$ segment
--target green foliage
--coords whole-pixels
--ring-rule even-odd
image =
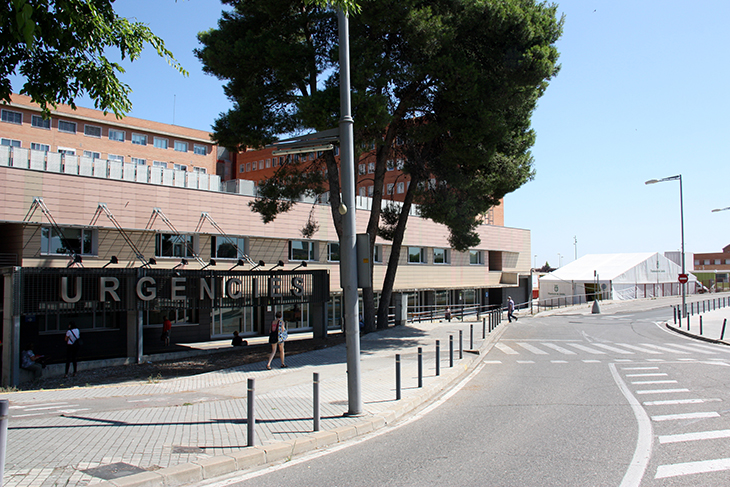
[[[121,117],[132,108],[129,99],[130,87],[119,80],[117,75],[125,71],[119,64],[109,61],[105,54],[106,49],[116,49],[122,59],[136,60],[148,44],[175,69],[183,74],[187,74],[161,40],[143,23],[119,17],[112,8],[113,0],[0,0],[0,69],[0,99],[9,102],[12,91],[9,76],[20,73],[26,80],[19,93],[30,96],[43,110],[45,117],[60,102],[75,108],[74,100],[85,93],[93,99],[96,107],[106,113],[110,111]]]
[[[562,19],[557,19],[557,6],[534,0],[363,0],[359,14],[350,18],[350,37],[352,100],[356,148],[377,141],[375,193],[378,199],[378,175],[387,160],[401,158],[406,162],[403,168],[413,187],[413,201],[420,206],[422,216],[448,226],[452,248],[463,251],[478,244],[477,228],[486,212],[506,195],[534,177],[531,149],[536,137],[529,122],[538,100],[559,69],[556,43],[562,32]],[[324,130],[337,126],[339,115],[338,41],[336,12],[319,2],[296,0],[226,0],[233,10],[223,15],[218,28],[198,35],[203,47],[196,52],[208,72],[226,81],[225,90],[234,107],[218,119],[214,127],[216,141],[230,148],[259,147],[274,142],[279,135],[299,131]],[[306,190],[326,190],[300,173],[282,168],[272,182],[264,182],[263,198],[294,198]],[[395,205],[376,215],[382,236],[394,237],[399,210]],[[288,204],[258,201],[251,206],[268,221],[292,207]],[[374,213],[381,210],[376,200]],[[396,138],[405,144],[393,144]]]

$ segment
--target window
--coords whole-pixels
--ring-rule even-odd
[[[392,183],[388,183],[387,186],[387,190],[386,194],[388,195],[392,195],[393,194],[394,184]]]
[[[294,240],[289,242],[290,252],[289,260],[294,261],[309,261],[314,260],[314,243],[311,241]]]
[[[76,150],[72,148],[60,147],[60,145],[57,149],[57,152],[64,155],[74,155],[76,154]]]
[[[184,235],[166,234],[162,233],[155,236],[155,255],[158,257],[194,257],[194,235]]]
[[[108,156],[108,160],[111,161],[125,162],[124,161],[124,156],[112,154],[109,154]]]
[[[102,130],[100,126],[86,125],[85,123],[84,128],[84,135],[99,138],[101,137]]]
[[[76,123],[74,122],[70,122],[62,120],[58,120],[58,129],[60,132],[71,133],[75,134],[76,132]]]
[[[59,227],[58,230],[44,226],[41,230],[41,253],[46,254],[69,255],[75,254],[88,255],[93,255],[94,231],[89,229]]]
[[[246,239],[243,237],[230,236],[226,237],[218,236],[211,236],[211,257],[215,259],[238,259],[243,257],[246,253]]]
[[[207,153],[207,149],[206,145],[194,144],[193,149],[194,154],[201,155],[206,155]]]
[[[239,169],[239,171],[240,173],[245,172],[245,166],[244,164],[240,164]]]
[[[395,167],[395,164],[393,160],[388,160],[386,164],[387,170],[388,171],[394,171]]]
[[[425,248],[419,247],[408,247],[408,263],[426,263],[426,255]]]
[[[398,182],[397,185],[397,193],[400,194],[404,193],[404,188],[405,186],[403,182]]]
[[[22,124],[22,113],[3,109],[0,112],[2,121],[5,122],[17,124]]]
[[[366,197],[367,188],[363,186],[358,189],[360,198],[361,197]]]
[[[717,259],[714,261],[715,265],[719,265],[721,264],[721,260],[719,259]]]
[[[264,167],[269,168],[271,167],[271,159],[266,159],[266,166]]]
[[[168,166],[167,162],[159,161],[153,161],[153,165],[154,167],[158,167],[167,168]]]
[[[131,160],[132,163],[138,165],[146,165],[146,159],[132,157]]]
[[[376,263],[382,263],[383,261],[383,246],[381,245],[375,245],[373,249],[373,261]]]
[[[162,149],[167,149],[168,147],[168,140],[163,138],[155,137],[154,137],[153,141],[154,147]]]
[[[403,170],[404,164],[404,160],[402,159],[397,159],[396,164],[396,169],[401,170]]]
[[[101,158],[101,154],[99,152],[85,151],[83,153],[84,158],[85,157],[89,157],[93,159],[99,159]]]
[[[46,144],[35,143],[31,143],[31,149],[40,151],[49,152],[50,150],[50,146]]]
[[[703,264],[705,265],[709,265],[710,264],[710,260],[709,259],[705,259],[707,260],[704,260]]]
[[[335,146],[334,149],[334,155],[337,156],[339,155],[340,151],[340,150],[339,146]]]
[[[174,144],[174,149],[175,151],[184,152],[188,152],[188,144],[187,142],[175,141]]]
[[[375,169],[375,163],[373,162],[369,163],[368,164],[368,173],[374,173]]]
[[[22,145],[20,140],[2,138],[1,140],[0,138],[0,145],[14,147],[21,147],[21,144]]]
[[[250,172],[251,170],[251,163],[247,163],[246,166],[246,172]]]
[[[257,163],[258,162],[254,161],[252,163],[252,171],[256,171],[257,169]]]
[[[725,265],[730,265],[730,259],[726,259],[725,261]],[[697,265],[697,262],[696,263]]]
[[[200,174],[207,174],[207,169],[202,167],[193,167],[193,172]]]
[[[273,167],[277,167],[279,162],[279,158],[275,157],[273,159]],[[282,158],[282,163],[283,161],[283,156]]]
[[[374,186],[369,186],[368,189],[368,195],[369,197],[373,197],[374,193]]]
[[[470,250],[469,252],[470,264],[473,265],[479,265],[483,264],[483,261],[482,252],[477,250]]]
[[[174,164],[174,170],[188,171],[187,170],[187,165],[178,164]]]
[[[366,165],[364,164],[359,164],[358,167],[359,175],[363,175],[366,174]]]
[[[125,132],[123,131],[113,129],[109,129],[109,140],[124,142],[125,138]]]
[[[147,144],[147,135],[139,134],[132,133],[132,138],[131,140],[132,144],[146,146]]]
[[[328,246],[328,261],[335,262],[339,262],[340,260],[340,248],[339,243],[329,243]]]
[[[433,250],[433,264],[449,264],[449,253],[448,249],[438,248]]]
[[[31,122],[32,126],[37,128],[50,129],[51,125],[51,118],[45,119],[41,116],[36,115],[32,115]]]
[[[700,261],[699,260],[695,260],[694,263],[695,266],[700,265]]]

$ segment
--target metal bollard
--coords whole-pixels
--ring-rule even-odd
[[[726,325],[727,319],[724,319],[722,328],[721,333],[720,340],[723,340],[724,338],[725,329]]]
[[[320,400],[319,377],[319,373],[315,372],[313,374],[313,431],[320,431]]]
[[[690,323],[690,314],[688,314],[687,317],[687,329],[689,332],[691,328],[689,327],[691,326]]]
[[[247,434],[248,438],[247,442],[247,446],[255,446],[255,379],[249,378],[247,382],[248,386],[247,393],[247,404],[248,408],[247,421]]]
[[[401,400],[401,361],[400,354],[396,354],[395,358],[396,368],[396,400]]]
[[[677,322],[677,308],[675,307],[673,307],[674,323],[676,326]]]
[[[435,375],[438,376],[440,375],[440,341],[436,340],[435,361]]]
[[[460,360],[463,359],[463,330],[459,330],[459,358]]]
[[[422,347],[418,347],[418,388],[422,388],[423,386],[423,366]]]
[[[474,325],[472,324],[470,324],[470,345],[469,349],[472,350],[474,349]]]
[[[483,340],[486,339],[486,318],[483,318],[482,321],[482,338]]]
[[[703,335],[703,316],[701,315],[699,316],[700,320],[700,324],[699,322],[700,330],[700,336]]]
[[[7,437],[8,426],[9,404],[9,400],[5,399],[0,399],[0,485],[2,485],[2,481],[4,474],[5,461],[6,457]]]
[[[453,367],[454,359],[453,354],[454,352],[453,335],[450,335],[449,339],[449,343],[450,363],[450,367]]]

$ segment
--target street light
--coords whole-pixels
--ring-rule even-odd
[[[684,232],[683,201],[682,177],[680,173],[679,175],[658,179],[652,179],[645,182],[646,185],[669,181],[679,180],[680,198],[680,212],[681,234],[681,271],[682,275],[686,275],[685,266],[685,255]],[[681,281],[682,297],[682,317],[686,317],[686,283]]]

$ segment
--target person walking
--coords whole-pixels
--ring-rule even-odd
[[[271,370],[271,363],[276,353],[277,345],[280,353],[281,368],[286,368],[285,360],[284,343],[286,340],[288,334],[283,320],[281,311],[277,311],[270,327],[269,344],[271,344],[272,350],[267,365],[267,369]]]
[[[170,342],[170,338],[172,323],[168,317],[169,316],[163,316],[163,329],[161,337],[163,342],[165,346],[169,346]]]
[[[515,304],[511,296],[508,296],[508,322],[511,322],[513,318],[516,322],[519,319],[514,315],[515,305]]]
[[[66,358],[65,373],[64,377],[67,379],[71,363],[73,363],[73,375],[75,378],[77,371],[77,361],[80,344],[80,331],[76,326],[74,321],[70,321],[68,327],[65,337],[66,345]]]

